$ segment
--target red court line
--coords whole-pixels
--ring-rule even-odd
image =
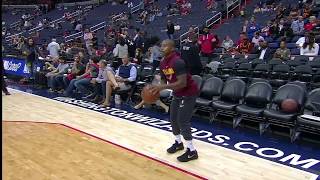
[[[14,123],[34,123],[41,124],[58,125],[63,126],[76,132],[84,134],[96,139],[100,140],[104,142],[112,145],[126,150],[135,154],[143,157],[157,162],[161,164],[169,167],[181,172],[192,176],[199,179],[204,180],[208,180],[208,178],[203,177],[199,175],[195,174],[191,172],[175,166],[166,162],[162,161],[147,155],[136,151],[123,146],[105,139],[99,137],[88,133],[73,127],[66,125],[62,123],[41,122],[33,121],[4,121],[4,120],[1,122]]]

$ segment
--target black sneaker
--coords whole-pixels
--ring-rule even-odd
[[[196,150],[192,151],[191,152],[189,148],[187,148],[187,151],[183,154],[181,156],[177,157],[178,161],[183,162],[189,162],[187,161],[198,159],[198,154]]]
[[[176,140],[175,143],[169,148],[167,150],[168,153],[172,154],[180,150],[183,150],[184,148],[182,141],[181,143],[178,143]]]

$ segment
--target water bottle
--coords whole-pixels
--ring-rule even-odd
[[[116,94],[115,97],[115,104],[117,105],[121,105],[121,99],[120,95]]]

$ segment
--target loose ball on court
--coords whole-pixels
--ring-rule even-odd
[[[160,97],[160,93],[159,91],[155,93],[155,94],[151,92],[151,87],[153,86],[147,85],[143,88],[143,89],[141,93],[141,96],[143,101],[148,104],[152,104],[156,102]]]

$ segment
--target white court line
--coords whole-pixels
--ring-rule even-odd
[[[274,165],[278,165],[282,167],[291,168],[304,173],[308,173],[311,177],[310,180],[316,180],[320,176],[319,175],[293,167],[289,166],[276,162],[270,160],[244,153],[244,152],[237,151],[224,147],[209,143],[196,139],[193,140],[198,142],[196,143],[204,143],[213,147],[217,148],[224,148],[224,150],[225,150],[240,154],[240,155],[258,158]],[[87,110],[91,112],[97,113],[101,115],[101,114],[122,120],[124,120],[125,119],[120,118],[116,116],[111,116],[113,115],[103,113],[88,109],[84,107],[74,105],[62,102],[45,97],[39,95],[33,94],[19,90],[18,90],[11,88],[7,88],[9,89],[33,96],[59,103],[70,106],[71,107],[78,107]],[[137,152],[148,155],[149,156],[161,161],[171,164],[180,168],[184,169],[186,168],[181,166],[177,163],[173,162],[162,159],[160,159],[149,153],[142,152],[138,150],[137,151]],[[153,127],[138,123],[129,120],[125,120],[125,121],[132,124],[141,126],[154,128],[164,132],[170,132]],[[125,145],[119,144],[129,149],[133,149],[132,148]],[[88,133],[94,135],[101,138],[101,137],[95,134],[91,133]],[[197,174],[196,172],[190,171],[191,172],[195,174]]]

